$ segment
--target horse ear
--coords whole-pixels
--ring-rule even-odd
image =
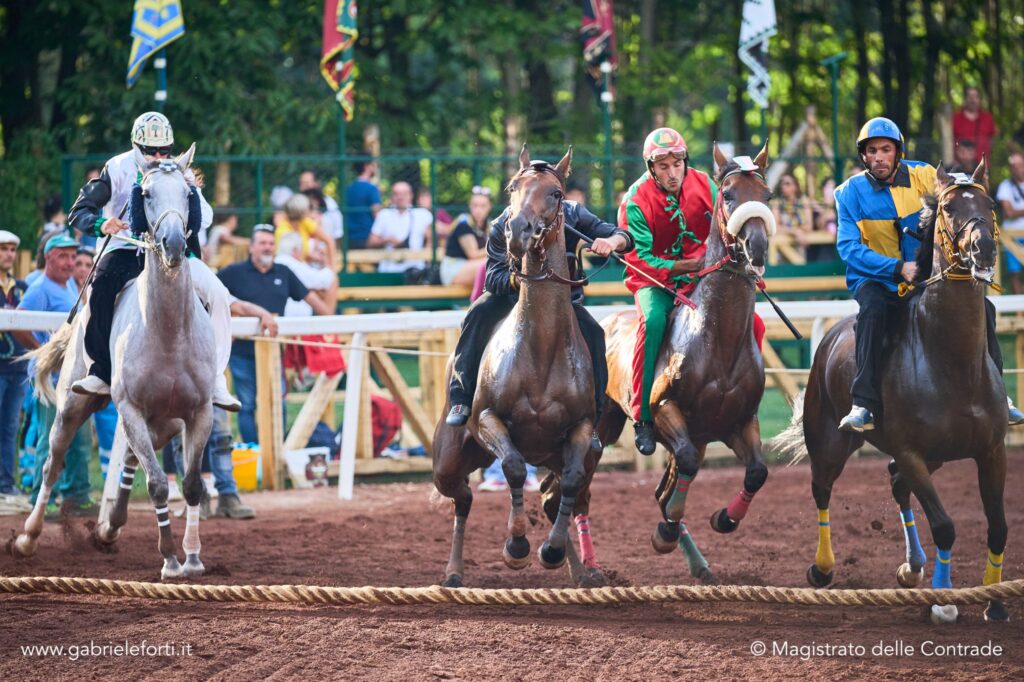
[[[950,182],[949,176],[945,170],[943,163],[940,161],[936,166],[936,177],[939,187],[943,187],[947,186]]]
[[[987,190],[988,186],[988,168],[987,159],[983,153],[981,161],[975,170],[972,176],[972,182],[983,185]]]
[[[148,170],[149,166],[151,165],[139,148],[135,145],[133,145],[134,159],[137,167],[143,171]]]
[[[528,144],[524,143],[519,158],[520,166],[520,170],[523,170],[529,167],[530,163],[530,159],[527,145]]]
[[[728,163],[728,159],[725,155],[720,149],[716,141],[713,145],[713,156],[716,166],[720,170]]]
[[[568,178],[571,173],[572,151],[572,146],[570,145],[566,153],[556,166],[556,170],[561,174],[563,178]]]
[[[189,168],[194,157],[196,146],[194,141],[189,148],[182,154],[175,158],[175,162],[179,167],[183,171]]]
[[[768,157],[768,151],[767,149],[768,141],[766,137],[764,145],[754,160],[754,163],[761,169],[762,173],[766,170],[769,162]]]

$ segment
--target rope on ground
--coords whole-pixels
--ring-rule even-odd
[[[499,589],[427,587],[328,587],[304,585],[209,585],[158,583],[71,577],[0,577],[0,593],[23,594],[47,593],[56,594],[99,595],[150,599],[227,602],[297,603],[323,605],[406,605],[429,604],[494,605],[597,605],[631,603],[701,602],[735,602],[831,606],[909,606],[916,605],[979,604],[1024,596],[1024,580],[1014,580],[991,585],[957,589],[852,589],[848,590],[754,586],[673,586],[536,589]]]
[[[328,348],[384,352],[392,354],[400,354],[420,356],[427,356],[448,357],[452,353],[443,351],[426,351],[410,349],[373,346],[360,346],[322,341],[312,341],[290,338],[258,336],[242,336],[234,338],[242,340],[270,342],[286,345],[306,346]]]

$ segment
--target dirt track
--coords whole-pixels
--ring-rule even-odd
[[[980,606],[962,608],[959,624],[939,629],[927,622],[923,609],[816,608],[749,605],[678,605],[586,607],[318,607],[202,604],[36,595],[0,597],[0,679],[91,679],[117,676],[138,679],[287,679],[314,675],[339,679],[741,679],[779,677],[835,680],[877,678],[1021,679],[1024,675],[1024,602],[1010,603],[1011,623],[997,626],[983,623]],[[449,508],[430,506],[428,483],[359,486],[356,502],[339,503],[335,490],[247,495],[260,514],[253,522],[210,520],[201,529],[207,583],[287,583],[418,586],[439,582],[450,544]],[[775,468],[740,529],[731,536],[715,535],[706,522],[712,511],[725,505],[742,483],[740,469],[706,470],[695,480],[687,505],[691,530],[719,578],[729,583],[805,586],[804,573],[814,554],[816,519],[809,489],[808,468]],[[837,565],[836,588],[895,587],[894,573],[903,556],[902,534],[882,459],[851,462],[836,488],[831,509]],[[592,515],[597,555],[619,585],[691,583],[682,555],[655,556],[648,541],[657,517],[654,474],[600,473],[595,480]],[[116,554],[100,554],[89,544],[84,520],[67,527],[48,523],[37,557],[19,561],[0,553],[0,574],[84,576],[156,581],[160,564],[151,507],[136,504]],[[546,572],[535,563],[520,573],[505,568],[499,557],[509,505],[505,494],[477,494],[467,533],[467,585],[482,587],[568,587],[566,571]],[[979,584],[986,554],[984,521],[972,462],[946,465],[936,476],[940,495],[958,525],[952,572],[955,587]],[[192,656],[24,657],[20,646],[124,643],[190,643]],[[1024,452],[1012,453],[1006,499],[1010,532],[1004,578],[1024,576],[1024,509],[1015,493],[1024,487]],[[773,656],[773,643],[865,646],[864,656]],[[1003,647],[1002,655],[989,657],[935,656],[929,643],[982,645],[989,641]],[[878,644],[913,646],[914,655],[877,655],[870,650]],[[22,517],[3,517],[0,526],[4,541],[19,529]],[[535,549],[548,529],[546,523],[534,526],[529,537]],[[749,653],[754,640],[767,643],[768,655],[757,657]],[[935,552],[925,523],[921,539],[930,557]],[[536,494],[527,497],[532,516],[540,518]],[[179,544],[185,523],[176,519],[173,525]]]

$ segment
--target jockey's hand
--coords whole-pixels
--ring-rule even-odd
[[[914,262],[905,262],[901,269],[901,275],[907,283],[912,283],[918,272],[918,265]]]
[[[278,325],[274,316],[267,311],[259,316],[260,328],[260,332],[262,336],[276,337],[278,333]]]
[[[125,222],[115,217],[110,217],[101,224],[101,232],[106,235],[110,235],[115,234],[129,227]]]
[[[624,238],[619,235],[609,238],[598,238],[593,241],[588,250],[600,256],[608,256],[613,252],[619,251],[626,246],[626,242]]]
[[[683,258],[676,261],[671,268],[671,275],[676,276],[699,271],[703,263],[703,259],[695,258]]]

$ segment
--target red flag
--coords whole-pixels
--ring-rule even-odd
[[[617,67],[617,57],[615,43],[613,5],[612,0],[583,0],[583,15],[580,32],[583,48],[583,56],[587,72],[594,87],[600,91],[604,88],[604,75],[600,69],[602,62],[607,62],[611,65],[613,73]]]
[[[356,0],[325,0],[320,67],[323,76],[332,90],[336,92],[336,99],[344,111],[345,121],[352,121],[354,109],[354,45],[358,37]]]

